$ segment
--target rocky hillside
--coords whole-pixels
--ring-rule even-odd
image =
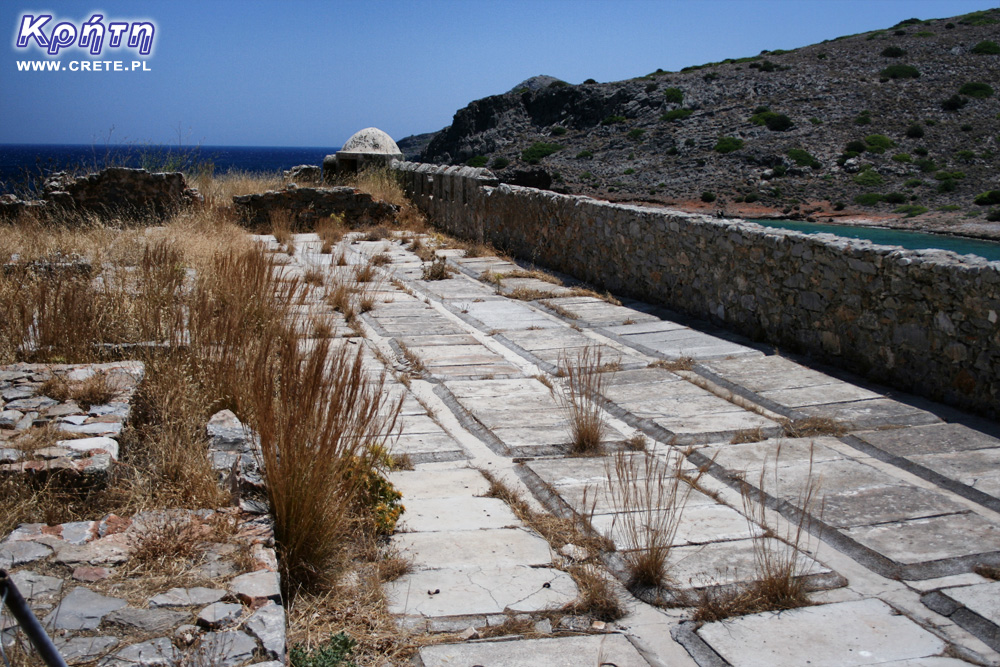
[[[645,201],[752,217],[770,215],[823,220],[860,215],[883,223],[937,229],[979,236],[1000,235],[987,218],[1000,219],[1000,197],[976,197],[1000,186],[1000,8],[948,19],[908,20],[884,30],[843,37],[791,51],[777,51],[671,72],[661,71],[621,82],[572,85],[554,79],[539,88],[537,76],[507,93],[475,101],[455,114],[452,125],[438,132],[422,154],[423,161],[490,166],[504,181],[618,200]]]

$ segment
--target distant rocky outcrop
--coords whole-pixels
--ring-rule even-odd
[[[950,216],[956,225],[1000,217],[979,194],[998,189],[1000,93],[996,72],[1000,70],[1000,8],[948,19],[909,19],[887,29],[844,37],[789,51],[764,51],[757,55],[668,72],[661,70],[626,81],[569,85],[551,77],[533,77],[507,93],[477,100],[456,112],[452,124],[437,133],[420,158],[426,162],[489,166],[503,182],[523,182],[526,170],[544,170],[552,179],[551,189],[615,200],[707,204],[718,210],[763,207],[788,218],[855,213],[896,218]]]
[[[83,176],[74,176],[66,172],[54,173],[44,181],[42,199],[26,201],[9,194],[0,196],[0,218],[13,218],[23,212],[32,212],[44,215],[57,215],[72,212],[93,213],[102,218],[113,218],[129,220],[162,219],[193,203],[203,199],[196,189],[189,188],[182,173],[150,173],[143,169],[108,168],[101,171]]]
[[[374,200],[371,195],[350,187],[314,188],[302,188],[290,185],[281,190],[233,197],[234,208],[246,224],[253,226],[270,224],[273,212],[290,216],[297,229],[310,229],[318,219],[334,214],[343,216],[346,223],[351,227],[391,220],[400,209],[396,206],[381,200]]]
[[[399,149],[403,154],[406,160],[417,160],[437,134],[436,132],[430,132],[421,134],[408,136],[396,142]]]

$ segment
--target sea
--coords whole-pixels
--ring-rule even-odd
[[[144,167],[153,170],[183,170],[190,172],[209,170],[216,174],[237,171],[273,173],[282,171],[301,164],[321,165],[325,156],[337,151],[339,147],[207,146],[131,145],[64,145],[0,144],[0,192],[29,192],[37,189],[44,175],[61,170],[96,170],[109,166]]]

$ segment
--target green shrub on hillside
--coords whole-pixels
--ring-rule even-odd
[[[897,79],[920,78],[920,72],[915,67],[908,65],[891,65],[880,71],[880,76],[890,79]]]
[[[979,195],[974,199],[974,204],[981,206],[1000,205],[1000,190],[993,190],[986,192]]]
[[[897,46],[889,46],[882,51],[881,55],[885,57],[894,57],[892,58],[902,57],[906,55],[907,51]]]
[[[859,126],[868,125],[872,123],[872,119],[869,111],[864,111],[853,120],[854,124]]]
[[[883,195],[876,193],[864,193],[854,197],[854,202],[857,204],[867,206],[872,206],[879,203],[883,200]]]
[[[683,120],[692,115],[693,111],[687,108],[676,108],[660,116],[660,121],[667,122],[678,122]]]
[[[727,136],[725,137],[720,137],[714,148],[716,152],[724,154],[738,150],[744,146],[744,140],[735,137]]]
[[[683,102],[683,92],[680,88],[674,87],[670,87],[663,90],[664,99],[669,103],[679,104]]]
[[[906,205],[897,207],[894,211],[896,213],[904,213],[906,218],[911,218],[925,213],[929,210],[926,207],[918,205]]]
[[[617,115],[609,115],[602,120],[601,124],[606,126],[609,125],[625,123],[627,119],[623,116]]]
[[[912,162],[912,158],[909,153],[897,153],[892,156],[892,160],[901,163],[908,163]]]
[[[593,153],[588,150],[581,150],[576,156],[577,159],[584,159],[593,157]]]
[[[960,180],[965,178],[965,173],[961,171],[940,171],[935,174],[935,179],[940,181],[951,180]]]
[[[980,82],[970,82],[963,85],[958,92],[961,95],[965,95],[974,98],[984,99],[990,97],[994,94],[994,89],[987,84]]]
[[[765,126],[772,131],[785,131],[791,128],[794,124],[790,117],[784,114],[767,110],[754,113],[750,120],[753,124]]]
[[[956,159],[964,163],[971,163],[975,158],[975,153],[970,150],[960,150],[955,153]]]
[[[856,155],[866,151],[867,145],[862,141],[856,140],[852,140],[846,145],[845,149],[845,153],[855,153]]]
[[[983,55],[996,55],[1000,54],[1000,45],[993,41],[989,40],[984,40],[975,45],[970,51],[972,54]]]
[[[896,192],[890,192],[884,196],[884,201],[888,203],[895,204],[902,204],[907,200],[907,196],[902,193]]]
[[[555,125],[550,128],[550,133],[554,136],[561,136],[567,134],[567,130],[564,126]]]
[[[486,166],[488,162],[488,158],[486,156],[478,155],[469,159],[466,163],[467,166],[479,168]]]
[[[501,169],[506,168],[510,164],[510,160],[505,157],[499,156],[494,158],[491,164],[493,169]]]
[[[908,138],[922,138],[925,134],[924,130],[922,126],[918,124],[913,124],[908,127],[905,134]]]
[[[879,154],[883,153],[888,149],[896,146],[896,143],[887,136],[879,134],[873,134],[865,137],[866,151]]]
[[[881,185],[884,183],[883,177],[876,171],[872,169],[866,169],[856,174],[852,180],[857,184],[866,187],[873,187]]]
[[[942,101],[941,106],[944,111],[958,111],[968,104],[968,99],[960,96],[956,94],[947,99]]]
[[[540,160],[564,148],[562,144],[540,142],[536,142],[522,152],[522,160],[530,164],[538,164]]]
[[[937,165],[932,159],[924,158],[925,159],[918,160],[916,164],[922,173],[928,173],[937,170]]]
[[[706,191],[701,194],[701,201],[708,203],[714,202],[716,199],[716,194],[710,191]]]
[[[921,179],[913,178],[905,181],[904,183],[904,187],[909,188],[919,187],[925,183]]]
[[[640,128],[636,128],[631,130],[627,133],[627,138],[634,140],[639,140],[645,134],[646,130]]]
[[[786,154],[799,166],[807,166],[816,169],[821,168],[821,163],[812,155],[803,149],[793,148],[788,150]]]
[[[987,221],[995,222],[1000,221],[1000,208],[994,209],[987,213],[986,218]]]

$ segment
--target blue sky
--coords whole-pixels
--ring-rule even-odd
[[[576,84],[588,78],[611,81],[769,50],[795,48],[843,35],[888,27],[906,18],[941,18],[996,6],[996,0],[290,0],[39,1],[1,0],[0,28],[8,37],[0,52],[0,143],[105,143],[110,132],[112,142],[219,145],[340,146],[356,129],[376,125],[395,138],[448,126],[455,111],[475,99],[505,91],[534,74],[548,74]],[[156,23],[154,53],[146,59],[148,72],[18,72],[17,60],[46,59],[44,52],[14,48],[22,14],[44,14],[78,25],[100,12],[106,21],[147,19]],[[65,62],[88,59],[84,52],[66,49],[54,59]],[[133,60],[133,52],[121,48],[98,59]]]

